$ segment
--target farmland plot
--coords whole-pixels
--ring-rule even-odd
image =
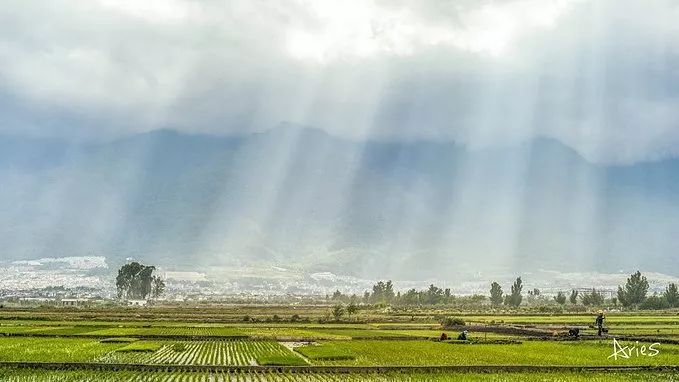
[[[84,362],[91,361],[126,344],[117,343],[102,343],[96,340],[90,339],[68,338],[9,337],[7,338],[0,338],[0,361],[56,362]]]
[[[489,381],[493,382],[510,381],[542,382],[547,381],[604,382],[617,382],[638,381],[643,382],[676,380],[675,376],[668,372],[619,372],[584,372],[580,373],[574,372],[507,373],[503,374],[496,373],[410,374],[396,373],[374,374],[332,374],[326,373],[316,374],[254,373],[204,373],[182,372],[151,372],[117,371],[55,371],[0,368],[0,379],[4,382],[89,382],[93,381],[110,382],[134,381],[139,382],[295,382],[388,382],[399,381],[410,382],[421,381],[440,382],[467,381],[474,382]]]
[[[199,327],[113,327],[94,331],[87,333],[88,335],[107,336],[209,336],[218,337],[241,336],[245,334],[237,328],[233,328],[225,327],[221,328]]]
[[[679,346],[663,344],[658,347],[659,353],[655,357],[633,355],[627,359],[610,359],[613,349],[611,340],[593,341],[526,341],[521,344],[459,344],[428,341],[399,341],[353,340],[351,341],[330,341],[317,345],[317,349],[294,348],[302,354],[309,353],[314,364],[331,365],[496,365],[673,365],[679,364]],[[335,360],[331,356],[312,359],[315,354],[339,354],[345,356]],[[623,343],[628,346],[634,343]]]
[[[251,365],[256,364],[258,360],[273,357],[284,357],[296,361],[292,364],[304,364],[303,360],[285,347],[276,342],[270,341],[183,341],[181,342],[165,342],[156,352],[126,352],[114,351],[107,354],[99,360],[104,362],[115,363],[171,364],[182,365]]]

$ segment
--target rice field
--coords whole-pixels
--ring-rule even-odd
[[[132,327],[128,326],[116,327],[70,326],[1,326],[0,333],[34,335],[72,336],[111,337],[117,336],[132,337],[191,337],[240,338],[249,337],[255,339],[278,339],[282,340],[291,339],[346,340],[357,338],[415,337],[422,338],[437,337],[440,331],[422,330],[388,330],[369,328],[303,328],[292,326],[265,327],[261,326],[201,327],[163,327],[159,326],[147,327]]]
[[[101,311],[101,320],[2,319],[0,314],[0,362],[32,362],[75,363],[59,371],[46,369],[44,365],[26,365],[37,369],[25,369],[14,366],[0,366],[0,382],[50,381],[61,382],[92,381],[189,381],[331,381],[342,382],[365,381],[572,381],[677,381],[673,373],[657,371],[596,372],[548,371],[544,367],[533,372],[517,371],[499,373],[488,367],[488,373],[452,371],[436,372],[432,366],[540,365],[587,366],[618,365],[660,366],[679,365],[679,345],[659,344],[657,357],[637,356],[616,360],[609,357],[613,350],[611,338],[593,339],[586,337],[578,341],[558,341],[550,335],[540,340],[532,340],[517,333],[469,332],[470,342],[440,342],[435,340],[444,332],[454,339],[458,331],[443,329],[437,322],[438,313],[407,321],[402,317],[385,313],[383,322],[219,322],[186,322],[179,319],[156,321],[135,315],[128,320],[110,321],[108,317],[120,313]],[[667,312],[655,315],[633,314],[609,315],[606,323],[612,335],[679,339],[679,315]],[[589,326],[593,320],[592,315],[463,315],[464,320],[471,325],[507,326],[517,325],[557,332],[569,326]],[[163,371],[116,370],[121,364],[161,366]],[[374,373],[375,369],[338,373],[345,366],[388,367],[380,373]],[[301,366],[307,368],[304,373],[276,372],[279,366]],[[418,366],[417,371],[396,373],[389,366]],[[334,368],[323,373],[314,372],[314,366],[329,366]],[[252,369],[248,366],[273,366],[267,369]],[[93,362],[100,371],[87,371]],[[582,333],[591,335],[593,330],[587,327]],[[57,319],[63,312],[52,312]],[[369,317],[378,317],[378,313],[372,312]],[[631,347],[635,343],[622,342]]]
[[[306,364],[303,359],[297,356],[291,351],[277,342],[269,341],[181,341],[177,342],[166,342],[159,346],[158,350],[153,352],[132,352],[116,351],[110,352],[98,359],[99,362],[116,363],[188,365],[219,365],[240,366],[257,365],[259,359],[266,357],[283,357],[294,360],[297,365]],[[133,344],[139,347],[148,341],[138,341]]]
[[[126,345],[118,343],[103,343],[95,339],[63,338],[27,337],[8,337],[4,338],[0,337],[0,361],[23,362],[87,362],[92,361],[108,353]]]
[[[663,344],[658,346],[659,354],[653,357],[636,355],[627,359],[614,359],[607,357],[612,354],[613,349],[611,340],[567,342],[561,341],[525,341],[520,344],[466,344],[429,341],[399,341],[353,340],[351,341],[331,341],[309,346],[310,348],[300,347],[294,349],[303,354],[323,354],[327,356],[313,360],[313,364],[328,365],[505,365],[614,365],[618,364],[631,365],[679,365],[679,345],[669,345]],[[337,359],[332,359],[333,354],[342,355]],[[626,345],[633,345],[633,343],[622,343]]]
[[[477,382],[488,381],[492,382],[509,381],[543,382],[547,381],[562,382],[568,381],[581,382],[628,382],[635,381],[644,382],[679,381],[675,374],[668,372],[577,372],[556,373],[552,372],[532,373],[459,373],[451,374],[429,373],[425,374],[381,373],[344,374],[316,373],[293,374],[287,373],[237,373],[166,372],[102,371],[61,371],[27,370],[8,368],[0,368],[0,379],[4,382],[89,382],[93,381],[110,382],[134,381],[139,382],[295,382],[391,382],[395,381],[414,382],[426,381],[435,382],[453,382],[462,381]]]

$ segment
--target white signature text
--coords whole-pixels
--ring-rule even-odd
[[[641,357],[645,356],[649,357],[653,357],[657,356],[660,352],[658,348],[660,345],[660,343],[654,343],[647,346],[645,345],[640,345],[638,340],[634,345],[627,345],[623,346],[614,337],[613,342],[613,352],[608,358],[613,358],[614,360],[618,360],[618,358],[627,359],[634,357]]]

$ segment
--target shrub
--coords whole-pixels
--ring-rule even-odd
[[[466,325],[464,319],[457,317],[446,317],[442,322],[442,326],[446,328],[451,327],[458,326],[462,326]]]
[[[183,343],[174,343],[171,348],[172,348],[173,351],[178,352],[182,352],[186,350],[186,345]]]

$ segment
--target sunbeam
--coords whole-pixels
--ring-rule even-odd
[[[285,5],[256,2],[126,1],[75,2],[62,0],[42,4],[34,1],[12,2],[0,8],[0,240],[8,262],[42,258],[99,256],[113,265],[130,258],[162,263],[168,272],[198,272],[233,286],[239,282],[236,270],[271,276],[280,281],[277,292],[298,288],[279,280],[373,280],[383,278],[419,283],[437,279],[452,285],[495,275],[509,278],[520,272],[611,273],[638,268],[675,275],[679,265],[671,254],[679,247],[677,231],[678,73],[675,69],[679,51],[678,7],[671,2],[561,0],[461,1],[288,1]]]

